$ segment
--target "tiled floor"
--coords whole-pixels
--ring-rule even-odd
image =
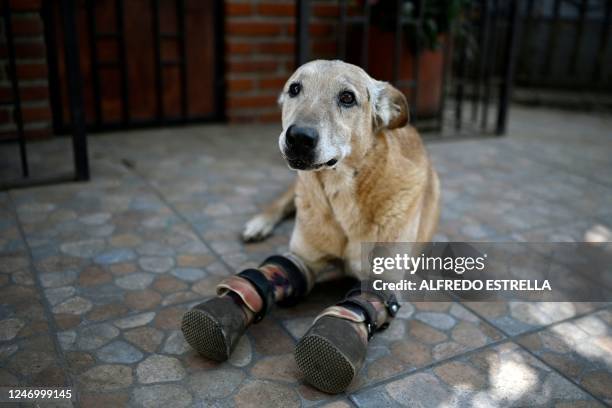
[[[0,386],[19,385],[72,386],[79,396],[72,405],[93,406],[311,406],[587,406],[612,405],[612,310],[607,303],[406,303],[390,328],[373,339],[364,369],[345,395],[324,395],[303,383],[292,356],[293,346],[319,311],[340,298],[351,282],[339,281],[318,286],[305,302],[291,309],[276,309],[267,320],[251,328],[228,363],[216,364],[199,357],[185,343],[179,328],[181,314],[191,305],[211,295],[218,280],[273,253],[286,250],[292,222],[284,223],[267,242],[245,245],[237,237],[244,221],[289,184],[293,174],[280,161],[276,145],[278,126],[201,126],[91,136],[92,182],[0,192]],[[441,178],[443,207],[438,240],[580,241],[594,225],[612,227],[612,117],[515,107],[508,137],[428,144]],[[64,141],[38,144],[40,163]],[[68,163],[55,157],[58,168]]]

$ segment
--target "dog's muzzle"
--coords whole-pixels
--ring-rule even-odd
[[[316,150],[319,137],[317,130],[311,127],[304,127],[292,125],[287,130],[285,134],[285,144],[283,153],[292,168],[302,170],[310,169],[315,162]]]

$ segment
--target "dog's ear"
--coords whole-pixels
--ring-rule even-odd
[[[402,127],[408,123],[409,117],[409,112],[407,100],[404,94],[387,82],[375,81],[372,93],[373,95],[373,104],[374,124],[375,128],[380,129],[385,128],[392,129]]]

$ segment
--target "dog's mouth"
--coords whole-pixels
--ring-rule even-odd
[[[301,170],[305,171],[312,170],[318,170],[324,168],[331,168],[337,164],[338,160],[334,158],[324,163],[314,164],[298,159],[291,159],[287,158],[286,160],[290,168],[297,170]]]

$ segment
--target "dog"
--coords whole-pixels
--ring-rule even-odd
[[[305,297],[315,282],[338,276],[337,261],[344,265],[338,272],[365,281],[369,274],[361,263],[361,243],[366,242],[426,242],[432,239],[439,216],[439,181],[417,131],[408,124],[408,105],[404,95],[388,83],[375,80],[359,67],[340,61],[316,60],[303,65],[289,78],[279,98],[282,109],[282,131],[279,138],[280,150],[289,167],[297,171],[297,179],[290,189],[246,224],[242,236],[245,241],[264,240],[282,219],[295,212],[296,220],[289,244],[290,253],[268,257],[258,268],[250,268],[223,280],[217,287],[218,296],[195,306],[183,316],[182,329],[188,343],[204,356],[219,361],[227,359],[249,326],[262,320],[273,304],[290,305]],[[320,390],[334,394],[345,390],[363,365],[369,341],[376,331],[387,327],[400,306],[392,293],[361,286],[349,291],[344,300],[323,310],[296,346],[295,358],[305,380]]]
[[[367,279],[367,273],[361,266],[361,242],[428,242],[433,237],[439,217],[439,180],[416,129],[408,124],[409,112],[407,100],[401,92],[388,83],[372,79],[362,68],[340,61],[315,60],[302,66],[289,78],[278,100],[282,110],[282,130],[278,142],[280,150],[289,167],[297,172],[297,180],[283,195],[246,223],[242,236],[246,242],[266,239],[280,221],[295,212],[295,224],[289,244],[290,251],[299,256],[316,275],[325,269],[332,259],[342,260],[345,273],[358,279]]]

